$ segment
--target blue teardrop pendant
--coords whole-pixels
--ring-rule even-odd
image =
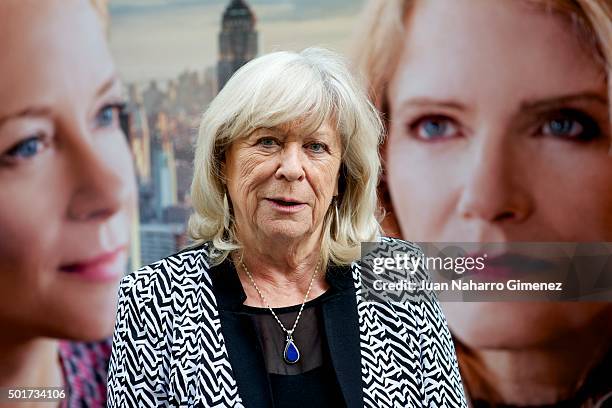
[[[300,357],[299,351],[293,340],[291,335],[287,335],[286,344],[283,355],[284,360],[288,364],[294,364],[298,362]]]

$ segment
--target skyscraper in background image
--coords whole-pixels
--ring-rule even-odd
[[[324,4],[317,8],[316,3],[303,0],[272,1],[268,0],[203,0],[199,6],[188,0],[111,0],[111,49],[116,55],[118,69],[122,73],[122,54],[127,67],[129,58],[135,65],[147,57],[157,62],[139,70],[146,75],[122,75],[126,84],[127,116],[124,124],[133,154],[139,190],[139,219],[132,257],[132,269],[155,261],[176,252],[188,244],[187,223],[191,209],[189,195],[193,170],[192,166],[194,146],[200,119],[206,107],[235,71],[252,59],[265,47],[265,40],[260,34],[260,30],[281,38],[290,38],[296,25],[303,24],[304,43],[311,46],[330,46],[315,40],[322,28],[341,32],[338,38],[349,39],[350,29],[361,2],[348,9],[347,18],[339,8],[339,20],[329,20],[328,5]],[[198,15],[202,20],[202,24],[211,19],[210,11],[216,11],[216,31],[200,41],[208,47],[211,42],[216,49],[215,58],[206,65],[190,64],[171,77],[157,77],[145,73],[169,61],[163,55],[168,51],[155,43],[155,32],[161,33],[176,28],[175,38],[192,38],[193,34],[186,28],[165,23],[161,15],[171,16],[199,28]],[[300,50],[303,46],[285,46],[275,43],[269,51],[280,49]],[[265,24],[257,17],[259,6],[263,11]],[[329,2],[341,4],[347,0],[337,0]],[[199,14],[190,8],[199,7]],[[189,56],[182,52],[180,58]],[[150,52],[143,51],[149,46]]]
[[[222,89],[225,84],[233,74],[242,66],[257,56],[258,50],[258,42],[257,32],[255,26],[256,19],[254,14],[248,5],[244,0],[232,0],[230,4],[223,14],[222,21],[222,27],[219,37],[219,59],[217,71],[218,77],[218,90]]]

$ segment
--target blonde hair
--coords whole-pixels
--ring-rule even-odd
[[[289,52],[277,52],[265,55],[249,62],[235,73],[212,102],[204,114],[200,126],[194,161],[194,175],[191,191],[194,212],[189,221],[189,232],[196,245],[210,241],[214,247],[213,262],[219,263],[233,250],[239,249],[243,243],[238,242],[232,213],[221,173],[221,167],[226,151],[234,141],[248,136],[257,129],[291,126],[307,133],[314,132],[327,120],[333,125],[341,140],[342,154],[337,202],[338,221],[332,204],[325,217],[321,253],[324,263],[330,260],[337,264],[348,264],[360,256],[360,242],[373,240],[380,236],[380,226],[376,217],[378,208],[376,188],[380,174],[379,146],[382,138],[382,123],[376,110],[369,101],[364,88],[350,73],[344,60],[336,54],[320,48],[309,48],[299,53]]]

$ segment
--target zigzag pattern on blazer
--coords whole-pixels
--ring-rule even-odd
[[[224,340],[212,284],[208,271],[210,267],[208,255],[210,243],[198,248],[184,251],[142,268],[123,278],[119,291],[119,302],[109,372],[108,407],[242,407],[250,405],[241,399]],[[356,291],[360,339],[363,407],[466,407],[453,344],[439,305],[436,301],[402,303],[396,302],[366,302],[363,295],[359,262],[353,262],[351,269]],[[420,248],[404,241],[381,237],[382,251],[403,251],[416,255],[420,255]]]

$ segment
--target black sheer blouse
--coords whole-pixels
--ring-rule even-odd
[[[248,306],[243,304],[246,297],[233,263],[227,258],[223,263],[212,268],[211,274],[221,316],[221,329],[227,342],[230,363],[235,370],[246,361],[251,361],[250,374],[254,378],[243,378],[242,382],[238,373],[238,388],[246,406],[299,407],[341,407],[346,405],[337,377],[327,340],[327,327],[331,322],[325,320],[325,309],[339,296],[355,296],[350,268],[329,267],[325,277],[331,286],[324,294],[306,303],[302,315],[293,335],[294,341],[300,353],[300,360],[294,364],[287,364],[283,358],[286,339],[286,335],[268,309]],[[301,305],[287,307],[275,308],[275,312],[287,329],[292,327]],[[267,404],[262,404],[261,400],[256,403],[248,400],[247,396],[256,387],[261,387],[259,393],[267,394]]]

